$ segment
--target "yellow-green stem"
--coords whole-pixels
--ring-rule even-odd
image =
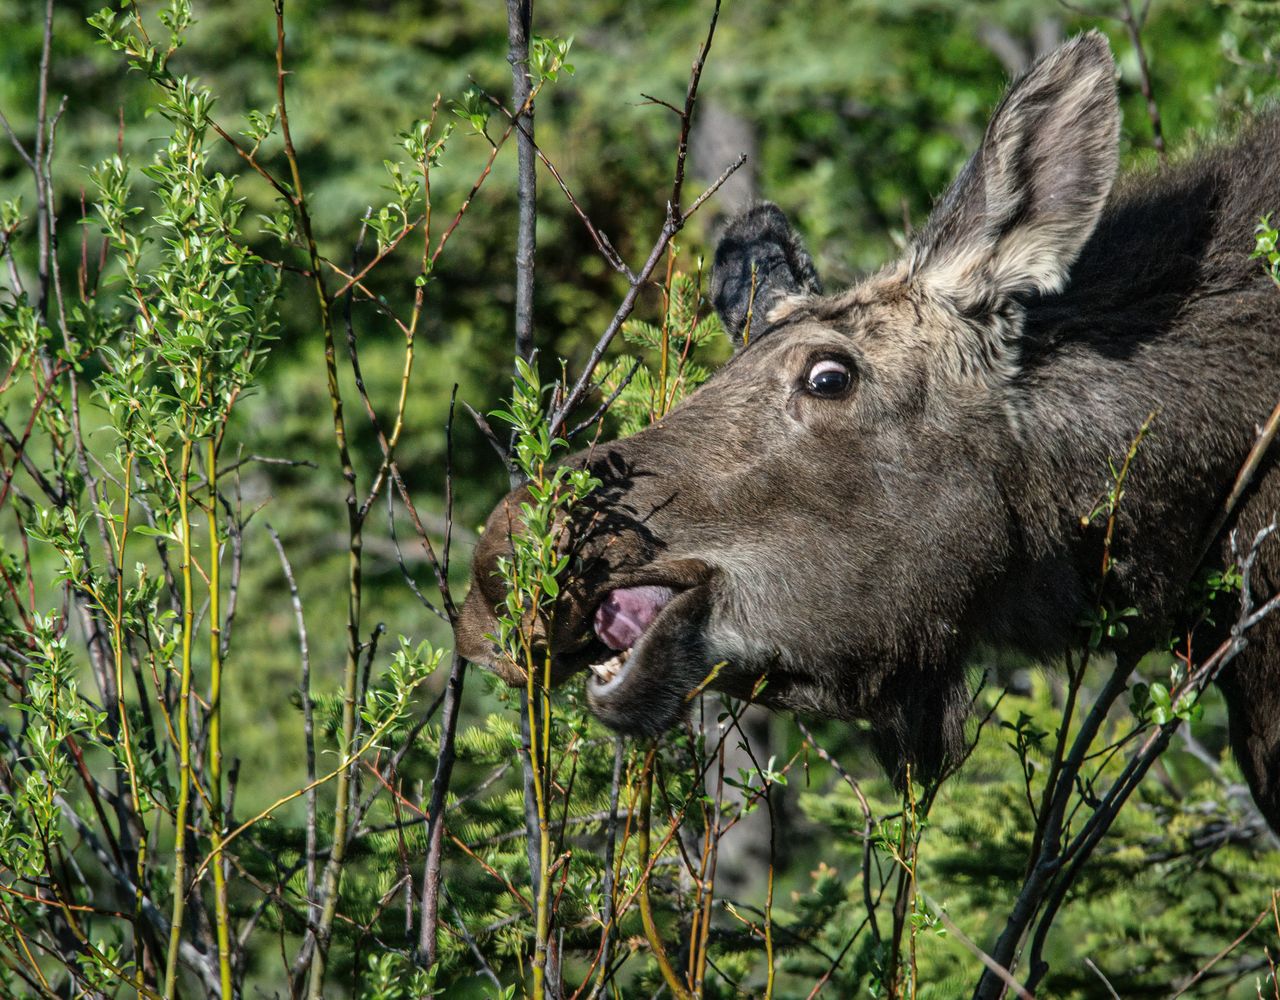
[[[701,998],[704,990],[705,972],[709,957],[708,948],[709,928],[715,896],[715,885],[724,783],[725,757],[725,744],[722,738],[717,749],[717,776],[714,806],[706,826],[706,834],[704,838],[703,863],[698,883],[699,903],[695,908],[695,918],[691,932],[690,981],[694,998]]]
[[[53,991],[30,947],[25,936],[7,904],[0,897],[0,916],[13,938],[17,943],[27,963],[25,967],[36,977],[45,996],[56,999],[59,995]]]
[[[651,414],[653,422],[664,417],[667,409],[667,390],[672,284],[673,269],[675,260],[675,252],[669,246],[666,276],[664,287],[664,310],[661,334],[660,351],[659,380],[656,396],[656,406],[651,407]]]
[[[547,800],[548,781],[544,781],[542,800],[539,817],[540,843],[539,922],[538,931],[544,957],[544,965],[549,946],[551,912],[550,901],[550,858],[551,854],[550,835],[550,806]],[[549,695],[551,680],[551,659],[549,650],[544,659],[544,676],[540,691],[541,743],[540,766],[550,764],[551,707]]]
[[[532,1000],[544,1000],[549,928],[549,833],[548,810],[541,766],[547,758],[544,751],[549,724],[547,713],[549,706],[545,694],[548,685],[543,685],[543,693],[538,694],[533,665],[531,640],[525,639],[524,646],[526,665],[526,701],[529,718],[530,746],[529,756],[539,829],[539,866],[535,904],[535,952],[532,964]],[[533,606],[537,608],[539,594],[534,594]]]
[[[330,297],[323,278],[322,264],[307,205],[301,174],[290,128],[286,99],[284,0],[275,0],[276,28],[277,97],[284,150],[292,184],[292,203],[303,235],[323,333],[327,387],[335,436],[344,478],[348,486],[348,602],[346,659],[344,669],[344,694],[339,758],[348,760],[354,741],[359,668],[362,571],[362,521],[356,497],[356,475],[349,449],[337,372],[336,347]],[[337,774],[331,847],[320,888],[324,901],[314,933],[316,943],[307,992],[309,1000],[319,1000],[322,994],[330,931],[335,918],[347,842],[351,770],[346,766]]]
[[[338,772],[336,780],[333,830],[329,861],[325,869],[322,887],[323,905],[318,924],[316,953],[308,987],[308,1000],[318,1000],[322,995],[328,944],[328,934],[336,915],[342,870],[347,842],[350,794],[351,766],[346,766]],[[353,523],[349,546],[348,601],[348,644],[344,678],[342,725],[339,748],[340,760],[350,760],[355,732],[359,644],[358,636],[361,594],[361,537],[358,526]]]
[[[765,996],[765,1000],[772,1000],[775,978],[775,963],[774,959],[772,906],[774,887],[774,863],[771,855],[768,873],[766,902],[764,916],[764,929],[767,965],[767,976]],[[770,821],[772,826],[773,820],[772,809],[770,809]],[[771,839],[773,834],[771,829]]]
[[[116,708],[120,733],[129,780],[131,805],[138,827],[137,857],[135,873],[134,924],[136,938],[138,926],[142,923],[145,880],[147,833],[144,819],[124,695],[124,587],[123,578],[124,556],[128,536],[131,499],[133,452],[126,456],[123,482],[124,486],[121,528],[117,541],[116,555],[116,610],[112,622],[112,641],[115,666]],[[144,981],[143,962],[136,963],[134,981],[140,988]],[[135,952],[140,955],[142,950],[139,942],[135,940]]]
[[[398,717],[392,716],[370,732],[366,740],[332,770],[305,785],[282,796],[250,818],[228,832],[223,836],[221,850],[210,852],[195,869],[194,879],[199,882],[210,865],[216,861],[229,844],[286,804],[327,783],[343,771],[348,769],[364,756],[368,751],[378,745],[378,741],[396,721]],[[417,683],[410,690],[416,689]]]
[[[642,875],[637,894],[638,903],[645,935],[664,979],[676,1000],[692,1000],[692,996],[673,968],[666,954],[659,931],[653,916],[649,895],[650,829],[650,817],[655,750],[651,748],[648,753],[641,782],[637,839],[638,863]]]
[[[213,849],[220,852],[224,830],[222,775],[221,714],[222,679],[219,550],[217,516],[216,470],[217,448],[213,436],[207,440],[207,473],[209,480],[208,523],[210,551],[209,583],[210,657],[210,695],[209,758],[211,794],[211,837]],[[227,860],[220,855],[213,866],[215,894],[215,918],[221,990],[224,1000],[231,1000],[233,995],[231,961],[229,908],[225,866]]]
[[[192,446],[189,437],[182,445],[179,484],[179,506],[182,530],[183,618],[181,648],[181,671],[178,710],[179,748],[178,799],[175,815],[173,897],[169,947],[162,995],[172,1000],[175,993],[178,960],[185,908],[185,882],[186,868],[185,837],[190,790],[190,686],[192,670],[192,634],[194,622],[194,604],[191,557],[191,528],[189,512],[189,482]]]
[[[908,765],[907,773],[908,777],[906,792],[909,805],[908,815],[910,831],[908,869],[910,899],[909,902],[911,914],[909,944],[910,967],[909,989],[911,998],[916,997],[918,982],[917,957],[916,948],[917,943],[918,923],[915,918],[918,911],[918,901],[915,889],[916,883],[916,872],[920,833],[915,792]]]
[[[387,453],[384,460],[388,466],[392,460],[392,452],[398,443],[404,426],[404,419],[412,374],[415,354],[414,349],[414,330],[412,326],[406,340],[405,351],[396,410],[396,415],[391,435],[387,440]],[[416,314],[413,322],[416,324]]]

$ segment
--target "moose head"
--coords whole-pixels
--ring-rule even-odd
[[[1029,558],[1026,504],[1010,496],[1022,450],[1028,385],[1019,360],[1027,303],[1062,290],[1108,199],[1117,168],[1118,114],[1113,60],[1103,36],[1089,32],[1045,57],[1012,86],[995,111],[979,147],[900,260],[844,292],[824,296],[812,261],[779,209],[761,204],[728,226],[716,253],[711,294],[738,351],[712,378],[657,424],[629,438],[573,456],[603,483],[573,514],[573,578],[560,595],[548,637],[558,677],[590,666],[589,702],[602,721],[622,732],[657,735],[679,721],[691,693],[706,685],[776,707],[872,723],[878,753],[893,773],[910,763],[918,776],[938,773],[961,742],[970,693],[963,663],[975,644],[998,634],[1025,593],[1014,565]],[[518,488],[493,511],[474,558],[472,584],[456,633],[463,655],[496,666],[514,684],[525,679],[499,659],[491,641],[504,588],[495,566],[520,528]],[[1033,590],[1044,607],[1073,604],[1074,576]]]

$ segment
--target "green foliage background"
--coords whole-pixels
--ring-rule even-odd
[[[1110,35],[1121,69],[1126,163],[1154,157],[1133,47],[1117,22],[1032,0],[950,3],[933,0],[816,0],[812,3],[729,3],[704,78],[701,100],[751,125],[759,150],[749,167],[760,194],[783,205],[804,232],[830,288],[891,256],[971,151],[1007,79],[992,33],[1029,47],[1038,30],[1065,35],[1095,25]],[[1161,996],[1247,927],[1280,884],[1280,852],[1255,823],[1228,754],[1221,706],[1211,698],[1191,745],[1175,747],[1148,781],[1072,896],[1054,938],[1049,996],[1099,996],[1099,980],[1082,962],[1092,958],[1124,996]],[[365,210],[386,200],[384,166],[400,131],[476,83],[497,95],[510,92],[505,13],[499,4],[458,1],[347,4],[299,0],[288,7],[292,124],[323,253],[348,261]],[[538,141],[591,217],[630,262],[646,252],[662,223],[676,125],[641,93],[679,102],[709,12],[706,3],[544,2],[535,7],[535,32],[573,38],[574,74],[548,89],[537,105]],[[263,504],[295,566],[310,633],[319,711],[332,738],[343,649],[344,517],[319,340],[304,282],[284,280],[278,335],[256,391],[238,407],[234,435],[245,453],[308,461],[315,467],[246,466],[240,480],[246,506]],[[510,394],[515,148],[507,149],[434,274],[400,462],[422,512],[441,520],[449,392],[485,413]],[[929,819],[919,883],[977,943],[994,938],[1021,877],[1029,838],[1020,762],[999,722],[1026,716],[1042,733],[1054,732],[1057,681],[992,658],[999,683],[1015,680],[964,773],[945,787]],[[1154,0],[1144,34],[1166,140],[1178,156],[1266,102],[1275,89],[1280,4]],[[270,539],[260,530],[245,537],[244,614],[228,666],[224,730],[241,767],[236,810],[246,816],[298,786],[303,765],[292,610]],[[808,758],[789,775],[790,829],[776,900],[778,925],[802,928],[805,944],[783,948],[777,996],[805,996],[860,920],[861,809],[825,764]],[[58,3],[50,92],[68,97],[56,148],[57,208],[63,223],[78,221],[91,167],[118,146],[137,163],[149,158],[163,129],[148,82],[98,41],[85,22],[97,4]],[[561,355],[575,372],[624,291],[545,172],[540,175],[536,332],[545,376]],[[174,69],[197,78],[217,96],[215,114],[228,126],[275,102],[275,17],[262,0],[205,3]],[[518,981],[527,932],[487,876],[449,847],[449,890],[459,912],[507,980]],[[384,518],[373,518],[367,549],[366,622],[447,647],[450,637],[403,585]],[[456,796],[511,759],[518,723],[507,692],[473,676],[466,697]],[[43,4],[5,0],[0,5],[0,105],[21,137],[31,134]],[[476,527],[506,485],[506,473],[468,419],[454,423],[458,542],[453,571],[460,592]],[[342,941],[335,979],[354,995],[401,996],[392,919]],[[361,843],[367,864],[345,884],[342,908],[358,923],[372,916],[404,849],[416,864],[424,848],[418,829],[405,844],[390,834]],[[945,998],[969,992],[977,962],[925,916],[918,996]],[[565,693],[566,729],[584,740],[577,802],[588,835],[610,781],[611,743]],[[450,830],[469,844],[521,830],[519,784],[507,773],[495,792],[460,805]],[[370,310],[360,316],[364,377],[374,400],[393,397],[400,377],[400,335]],[[433,202],[451,215],[485,160],[487,144],[459,134],[433,180]],[[874,770],[856,727],[820,727],[824,745],[866,784],[885,814],[899,801]],[[760,989],[759,945],[726,929],[716,996]],[[212,165],[238,178],[250,243],[268,243],[252,219],[276,211],[272,191],[220,145],[210,146]],[[1265,922],[1199,996],[1251,995],[1269,930]],[[691,275],[711,249],[716,203],[680,236],[680,267]],[[860,944],[830,982],[830,996],[873,990],[872,954]],[[275,939],[255,938],[248,983],[270,995],[281,983]],[[413,261],[390,261],[371,282],[397,308],[412,299]],[[448,995],[482,995],[462,940],[449,939]],[[30,193],[30,180],[10,146],[0,143],[0,201]],[[490,863],[526,885],[520,838],[500,839]],[[65,225],[61,252],[72,269],[82,246],[96,253],[98,227]],[[438,733],[429,726],[404,771],[429,783]],[[361,478],[371,476],[379,453],[367,425],[353,418]],[[782,718],[771,724],[775,753],[784,761],[802,748],[799,734]],[[727,344],[701,332],[699,365],[727,357]],[[590,912],[591,861],[568,907]],[[298,850],[287,809],[273,827],[279,844]],[[662,298],[647,292],[640,317],[660,323]],[[764,889],[757,875],[737,895],[759,907]],[[649,357],[645,330],[636,326],[628,351]],[[657,984],[650,968],[630,988]],[[426,567],[410,564],[425,590]],[[280,156],[273,137],[263,159]]]

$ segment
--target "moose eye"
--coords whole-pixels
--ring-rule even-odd
[[[835,398],[844,394],[850,387],[852,380],[851,368],[846,363],[832,359],[824,359],[816,362],[811,366],[806,377],[806,387],[810,393],[823,398]]]

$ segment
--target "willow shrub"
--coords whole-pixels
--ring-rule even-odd
[[[211,92],[170,70],[191,21],[190,5],[177,0],[151,15],[129,5],[90,20],[126,63],[147,78],[164,134],[144,164],[109,153],[91,172],[80,230],[55,216],[50,168],[57,113],[47,106],[30,157],[35,199],[0,206],[0,515],[0,684],[0,989],[6,996],[349,995],[390,1000],[427,996],[813,996],[954,996],[969,992],[981,969],[974,948],[995,938],[1025,873],[1045,777],[1079,724],[1064,716],[1061,680],[997,661],[976,698],[971,760],[942,787],[894,790],[870,768],[857,726],[800,727],[778,718],[769,741],[745,735],[743,704],[705,695],[693,702],[689,724],[654,745],[617,739],[589,717],[579,681],[549,691],[530,629],[551,608],[567,567],[559,531],[595,482],[556,463],[602,429],[591,421],[571,443],[549,432],[546,410],[564,390],[549,361],[518,364],[508,405],[486,424],[499,448],[510,435],[513,474],[531,485],[525,532],[504,569],[511,591],[496,639],[530,676],[523,692],[473,677],[420,633],[383,642],[384,586],[365,590],[366,529],[381,504],[413,525],[425,557],[411,566],[389,526],[387,540],[421,618],[449,617],[452,490],[428,497],[404,480],[396,453],[401,441],[442,432],[406,422],[418,353],[439,364],[417,333],[432,298],[450,295],[435,266],[470,205],[432,206],[430,178],[461,141],[483,150],[476,197],[513,129],[477,87],[444,99],[392,141],[387,190],[350,232],[356,266],[330,260],[315,243],[286,105],[245,111],[240,129],[219,119]],[[1235,940],[1235,951],[1204,974],[1200,996],[1274,994],[1267,944],[1280,860],[1226,753],[1220,704],[1170,702],[1182,665],[1162,651],[1143,664],[1144,680],[1099,731],[1069,813],[1081,825],[1143,731],[1178,716],[1189,734],[1142,786],[1075,885],[1048,943],[1053,996],[1098,996],[1103,974],[1123,996],[1168,992]],[[633,432],[660,418],[727,353],[696,263],[672,249],[657,316],[623,329],[631,350],[601,380],[616,401],[607,429]],[[242,411],[278,391],[276,334],[284,302],[310,311],[317,338],[289,350],[313,353],[317,398],[328,398],[337,457],[251,454]],[[345,595],[346,621],[308,619],[288,550],[266,520],[303,519],[293,493],[246,499],[241,476],[281,468],[322,482],[348,527],[330,589]],[[240,752],[248,734],[225,725],[235,698],[269,700],[281,740],[306,752]],[[403,336],[403,356],[387,399],[370,399],[358,349],[369,330]],[[298,673],[283,691],[225,682],[296,642]],[[535,39],[529,69],[535,92],[570,71],[568,41]],[[391,295],[369,286],[376,263],[395,256],[417,272],[411,288]],[[1125,624],[1126,610],[1105,608],[1081,629],[1085,654]],[[269,184],[275,210],[246,218],[243,184]],[[312,663],[310,636],[347,649],[340,669]],[[1106,673],[1105,661],[1072,675],[1082,701]],[[1206,582],[1204,601],[1240,586],[1230,576]],[[246,552],[279,554],[268,573],[246,563]],[[432,817],[428,785],[438,790],[445,809]],[[281,20],[279,80],[288,85]],[[434,566],[434,591],[414,574]]]

